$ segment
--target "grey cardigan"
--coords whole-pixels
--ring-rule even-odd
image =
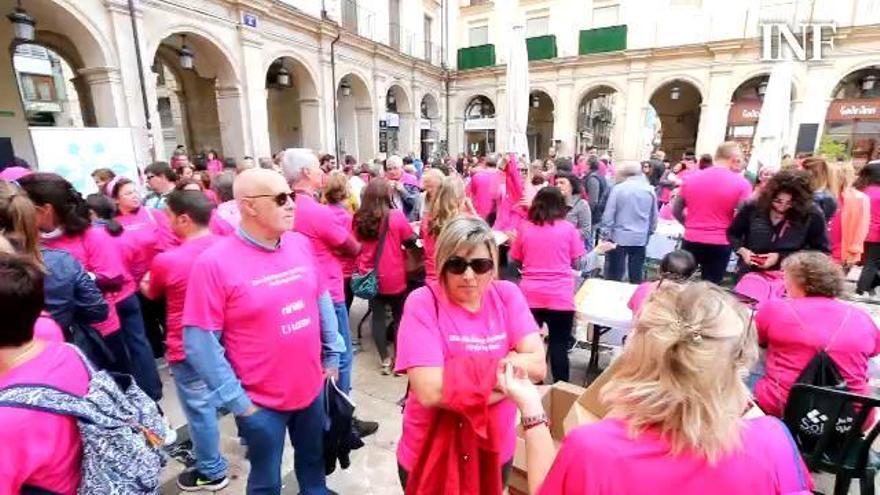
[[[591,234],[592,222],[590,206],[587,201],[576,196],[571,198],[569,203],[570,209],[566,216],[566,220],[573,224],[577,229],[583,241],[589,240]]]

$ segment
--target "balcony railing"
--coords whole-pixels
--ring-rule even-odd
[[[627,25],[620,25],[580,31],[579,48],[579,54],[589,54],[623,50],[627,48]]]
[[[364,3],[356,0],[342,0],[341,24],[343,28],[364,37],[375,40],[375,20],[376,16],[375,12],[364,7]]]
[[[424,40],[424,46],[423,59],[427,62],[433,65],[442,65],[442,55],[441,46],[432,42],[429,40]]]
[[[528,61],[550,59],[557,57],[557,48],[555,34],[528,38],[526,40],[528,56]]]
[[[496,62],[495,52],[495,48],[493,44],[483,45],[458,49],[458,55],[457,66],[459,70],[467,70],[481,67],[494,66]]]

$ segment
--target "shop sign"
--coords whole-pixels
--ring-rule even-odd
[[[832,101],[829,107],[827,115],[827,121],[842,121],[865,120],[880,120],[880,99],[840,99]]]
[[[759,120],[762,102],[758,100],[745,100],[734,102],[730,110],[728,123],[731,125],[751,125],[756,124]]]
[[[399,128],[399,115],[395,113],[389,113],[391,112],[385,114],[387,127],[392,128]]]
[[[258,20],[256,15],[252,13],[245,12],[243,14],[242,23],[246,26],[253,28],[258,28]]]
[[[490,130],[495,130],[495,118],[474,118],[465,120],[464,125],[464,129],[467,131]]]

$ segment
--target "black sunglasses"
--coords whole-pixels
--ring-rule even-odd
[[[467,269],[469,267],[473,270],[475,274],[484,274],[494,269],[494,261],[489,258],[476,258],[469,260],[459,257],[450,257],[444,265],[444,270],[456,275],[462,275]]]
[[[295,190],[290,192],[284,192],[276,194],[266,194],[260,195],[246,196],[244,197],[248,199],[265,198],[272,198],[277,206],[282,207],[286,205],[289,200],[295,203],[296,194]]]

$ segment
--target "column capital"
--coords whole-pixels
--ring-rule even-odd
[[[85,82],[90,85],[97,84],[108,84],[121,82],[120,72],[118,68],[114,67],[88,67],[77,70],[78,76],[82,77]]]
[[[104,5],[109,12],[120,14],[129,15],[129,8],[127,0],[104,0]],[[143,9],[139,0],[135,0],[133,3],[135,17],[141,17]]]
[[[242,94],[241,88],[237,86],[229,86],[221,87],[219,85],[216,89],[216,94],[218,99],[224,99],[241,98]]]

